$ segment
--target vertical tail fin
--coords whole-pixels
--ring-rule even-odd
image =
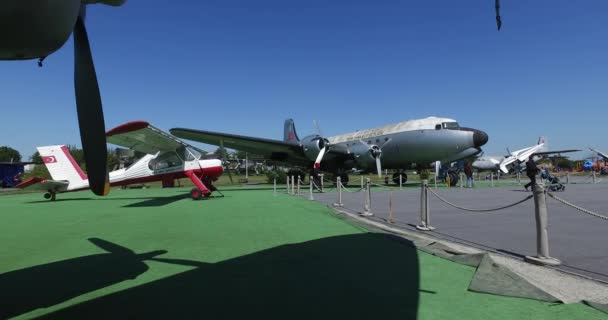
[[[538,141],[538,145],[541,145],[542,143],[542,148],[541,146],[540,151],[548,151],[549,146],[548,143],[547,138],[543,136],[540,136]]]
[[[300,141],[296,132],[295,125],[293,119],[286,119],[284,125],[284,141],[287,142],[296,143]]]
[[[39,153],[43,162],[48,170],[53,180],[61,180],[68,181],[70,185],[79,184],[88,179],[86,175],[73,158],[69,152],[68,148],[64,145],[58,145],[54,146],[36,147]]]

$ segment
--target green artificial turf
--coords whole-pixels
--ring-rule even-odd
[[[339,218],[321,204],[282,194],[274,196],[272,190],[234,190],[225,192],[226,197],[194,202],[188,196],[188,188],[177,189],[113,190],[109,197],[99,198],[86,191],[59,195],[56,202],[43,201],[41,194],[25,194],[0,197],[0,317],[65,319],[180,318],[213,319],[222,318],[341,319],[358,318],[397,319],[606,319],[607,315],[582,304],[564,305],[475,293],[466,291],[475,269],[417,251],[407,241],[368,232]]]

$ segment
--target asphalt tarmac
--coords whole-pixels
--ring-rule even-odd
[[[429,191],[430,222],[436,229],[430,233],[438,237],[456,241],[522,258],[526,255],[536,255],[536,236],[533,198],[511,208],[496,211],[479,213],[461,210],[447,205]],[[549,217],[549,248],[551,256],[562,261],[560,269],[581,274],[599,280],[608,282],[608,220],[597,218],[565,205],[547,196],[547,205]],[[371,212],[375,215],[369,219],[385,222],[388,217],[388,193],[392,193],[393,226],[412,230],[420,221],[420,188],[409,187],[402,190],[373,187],[372,192]],[[516,202],[533,193],[524,191],[523,186],[515,185],[502,187],[450,188],[441,187],[434,190],[447,200],[459,206],[476,209],[487,209],[501,207]],[[562,192],[552,192],[559,197],[591,211],[608,216],[608,184],[602,183],[595,184],[580,183],[566,185],[566,190]],[[342,192],[344,208],[354,212],[363,212],[364,192]],[[330,204],[337,202],[337,192],[314,193],[315,200]],[[308,190],[303,190],[302,195],[308,198]]]

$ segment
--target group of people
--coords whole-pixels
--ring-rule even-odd
[[[532,157],[526,162],[526,175],[531,181],[524,186],[526,191],[529,191],[529,188],[532,187],[532,191],[536,183],[536,176],[540,171]],[[464,173],[466,177],[466,188],[473,188],[474,186],[473,170],[470,162],[466,162],[464,166]]]

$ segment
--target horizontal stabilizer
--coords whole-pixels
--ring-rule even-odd
[[[508,168],[507,170],[506,164],[502,163],[501,162],[500,167],[499,165],[501,171],[506,174],[507,172],[508,174]]]
[[[37,177],[32,177],[20,183],[16,187],[21,189],[36,190],[50,191],[59,192],[66,191],[68,187],[69,183],[68,181],[58,180],[48,180],[43,178]]]

